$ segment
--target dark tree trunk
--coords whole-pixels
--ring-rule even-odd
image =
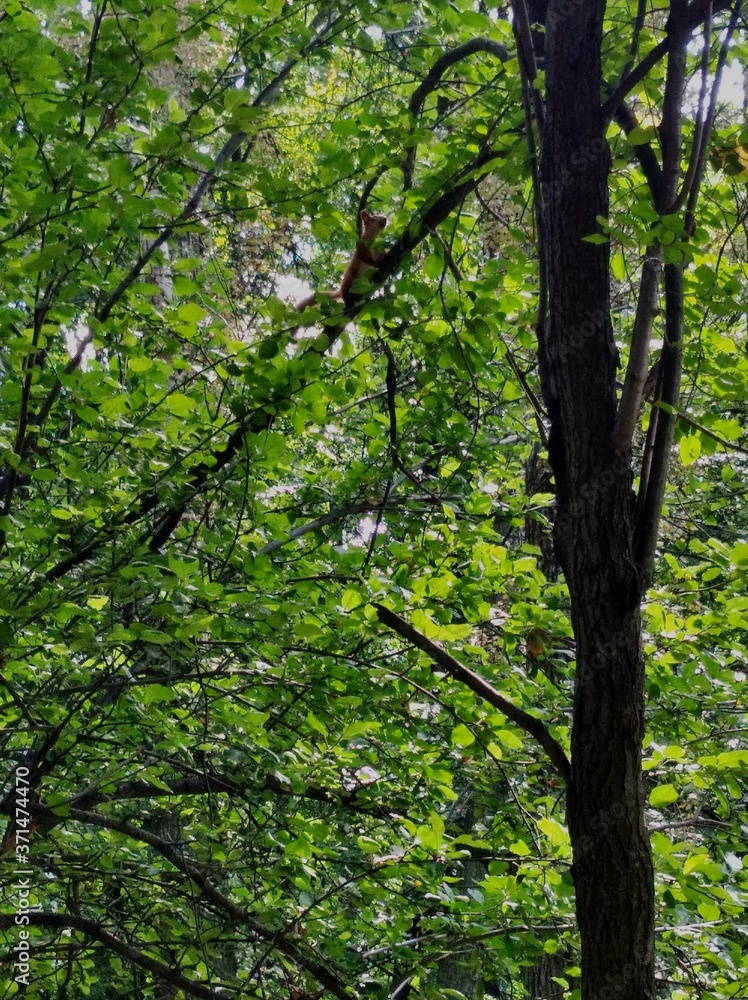
[[[533,966],[525,969],[522,974],[522,981],[526,992],[527,1000],[563,1000],[565,989],[557,980],[567,980],[571,989],[577,988],[578,983],[565,974],[565,967],[573,963],[569,956],[560,952],[555,954],[542,954]]]
[[[556,549],[570,590],[577,656],[572,743],[572,774],[568,796],[568,820],[572,840],[577,914],[582,950],[582,993],[584,1000],[649,1000],[654,994],[653,943],[654,907],[651,853],[644,823],[640,759],[643,730],[643,664],[640,636],[640,584],[632,552],[633,514],[630,464],[615,455],[611,439],[616,410],[616,354],[609,314],[609,256],[607,244],[584,243],[584,237],[601,232],[599,217],[607,218],[609,158],[601,109],[601,43],[604,0],[551,0],[548,6],[545,45],[547,99],[542,158],[542,212],[549,295],[549,320],[540,330],[541,377],[551,423],[549,455],[557,488]]]

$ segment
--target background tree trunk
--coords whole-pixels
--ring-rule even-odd
[[[570,980],[564,973],[565,966],[571,964],[569,957],[562,952],[558,952],[552,955],[548,954],[541,955],[534,965],[524,970],[522,976],[523,985],[526,991],[528,1000],[563,1000],[565,989],[557,980],[561,979]],[[576,988],[577,982],[569,984],[571,988]]]

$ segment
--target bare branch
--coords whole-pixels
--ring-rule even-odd
[[[439,645],[426,637],[393,611],[382,605],[374,603],[379,620],[413,645],[427,654],[433,662],[505,715],[508,719],[530,735],[546,752],[553,766],[565,782],[569,782],[571,774],[570,764],[565,752],[540,719],[515,706],[502,695],[488,682],[464,665]]]
[[[643,266],[630,352],[622,395],[613,432],[613,442],[617,453],[622,454],[630,450],[639,413],[648,370],[651,336],[655,318],[659,312],[658,299],[660,268],[660,247],[653,245],[647,249]]]
[[[456,63],[470,55],[480,51],[488,52],[504,63],[509,57],[509,52],[503,45],[491,39],[483,38],[474,38],[446,52],[435,61],[426,77],[411,95],[409,110],[413,119],[420,115],[427,95],[437,88],[446,70]],[[416,156],[416,146],[412,145],[408,150],[403,167],[403,185],[406,190],[412,187]]]

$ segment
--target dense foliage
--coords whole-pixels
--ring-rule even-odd
[[[10,971],[25,933],[30,997],[303,996],[323,988],[338,997],[515,996],[532,966],[558,954],[557,985],[575,991],[579,960],[570,851],[559,767],[491,695],[483,696],[437,650],[446,649],[568,749],[575,653],[567,591],[549,548],[553,485],[539,454],[546,442],[534,336],[540,280],[532,187],[536,152],[527,141],[527,106],[508,12],[469,2],[305,3],[7,0],[0,16],[0,367],[0,573],[4,800],[3,968]],[[648,704],[645,767],[656,872],[658,981],[664,996],[738,998],[747,993],[745,844],[748,827],[746,716],[746,332],[745,125],[734,92],[722,98],[693,239],[650,205],[636,147],[656,138],[657,65],[633,93],[643,124],[633,131],[611,123],[611,217],[592,238],[610,242],[616,341],[625,361],[644,249],[659,239],[665,258],[686,261],[685,390],[654,582],[644,609]],[[344,305],[323,300],[297,331],[296,290],[335,287],[356,241],[355,219],[363,205],[389,215],[379,278]],[[608,5],[603,57],[610,85],[661,40],[666,20],[659,10],[618,0]],[[747,51],[740,24],[730,50],[736,81]],[[19,911],[19,868],[29,870],[31,909]],[[17,969],[2,982],[2,997],[23,988]],[[640,454],[651,408],[644,406],[635,441]],[[701,54],[693,46],[694,107]]]

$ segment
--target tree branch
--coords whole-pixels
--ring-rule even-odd
[[[101,828],[113,830],[150,846],[200,888],[207,899],[235,921],[245,926],[258,938],[265,941],[312,975],[328,990],[341,1000],[350,1000],[350,995],[341,980],[315,958],[308,955],[295,943],[283,936],[282,932],[273,930],[259,921],[246,910],[235,903],[208,878],[201,868],[186,859],[181,849],[156,835],[120,819],[85,810],[69,808],[65,818]],[[51,810],[38,806],[32,811],[43,818],[57,817]]]
[[[634,550],[636,563],[643,589],[649,586],[653,574],[659,528],[668,472],[680,391],[682,364],[683,314],[683,267],[679,264],[670,263],[665,266],[665,336],[662,349],[660,377],[655,401],[667,404],[667,409],[660,407],[653,410],[653,431],[647,442],[646,469],[643,461],[636,515]]]
[[[474,38],[447,51],[435,61],[425,78],[412,94],[409,104],[410,115],[414,120],[421,112],[427,96],[438,87],[444,74],[448,68],[470,55],[480,51],[487,52],[497,57],[500,61],[505,62],[509,57],[509,52],[503,45],[491,39],[485,38]],[[412,187],[416,156],[416,145],[412,145],[408,150],[403,166],[403,186],[406,191]]]
[[[208,482],[236,456],[248,432],[261,433],[272,425],[278,406],[306,386],[306,354],[326,354],[344,330],[348,322],[359,313],[370,296],[350,295],[343,312],[344,321],[325,330],[325,336],[289,362],[285,390],[281,384],[274,391],[271,399],[258,401],[254,413],[233,431],[224,445],[195,467],[190,481],[180,492],[176,500],[156,516],[156,527],[140,540],[152,552],[158,551],[166,542],[186,511],[189,504]],[[440,225],[477,185],[492,162],[505,156],[507,152],[486,147],[455,176],[454,185],[437,197],[410,226],[380,261],[369,277],[378,286],[398,270],[407,255],[425,239],[433,229]],[[95,555],[107,538],[111,538],[121,527],[133,524],[156,509],[159,499],[158,493],[154,491],[144,497],[137,510],[131,511],[110,527],[105,538],[93,541],[50,569],[45,576],[48,581],[60,578]]]
[[[59,930],[72,929],[82,933],[102,944],[134,965],[151,973],[159,980],[184,991],[186,995],[206,1000],[224,1000],[231,995],[224,990],[218,991],[210,986],[205,986],[183,976],[176,965],[166,965],[108,931],[96,920],[76,914],[29,910],[27,914],[29,926],[46,927]],[[14,914],[2,913],[0,917],[0,930],[7,931],[13,927],[15,918]]]
[[[635,525],[634,554],[642,588],[646,588],[652,580],[661,513],[664,498],[675,426],[674,411],[678,408],[682,366],[684,304],[683,263],[668,262],[664,270],[665,333],[662,350],[657,400],[667,404],[667,409],[661,408],[653,420],[642,467]],[[669,53],[659,134],[662,151],[662,171],[659,212],[675,204],[680,176],[682,145],[682,106],[686,75],[687,47],[692,28],[689,21],[690,8],[684,0],[679,0],[671,5],[668,27]],[[711,10],[711,0],[705,6]]]
[[[748,448],[742,446],[728,440],[688,415],[683,411],[677,408],[675,415],[677,419],[699,431],[700,433],[714,441],[726,449],[734,452],[738,454],[748,455]]]
[[[643,392],[648,372],[651,336],[655,318],[658,314],[658,299],[660,268],[660,245],[653,245],[647,248],[643,265],[636,314],[632,334],[631,347],[623,389],[612,437],[615,450],[622,455],[630,450],[642,400]]]
[[[631,72],[625,75],[603,105],[602,112],[604,120],[612,119],[618,106],[633,89],[646,77],[649,72],[670,50],[681,28],[687,31],[689,35],[709,16],[710,8],[715,13],[729,8],[732,0],[717,0],[713,4],[706,0],[692,0],[687,9],[678,29],[674,29],[673,22],[668,21],[665,38],[652,49]]]
[[[699,155],[688,192],[685,220],[685,232],[690,236],[695,230],[695,211],[705,168],[709,142],[715,124],[717,109],[716,105],[721,83],[722,75],[733,36],[742,8],[742,0],[736,0],[733,12],[721,45],[710,98],[710,104],[701,136]],[[705,40],[706,57],[708,58],[708,44]]]
[[[637,143],[634,147],[634,151],[646,180],[656,207],[661,208],[661,198],[660,193],[662,178],[662,170],[656,155],[650,143]],[[634,112],[622,101],[616,109],[614,119],[627,136],[640,125]]]
[[[141,799],[153,799],[191,795],[227,794],[243,800],[247,800],[247,789],[217,774],[196,773],[165,782],[167,787],[136,779],[121,782],[104,790],[98,787],[90,788],[70,797],[65,805],[79,809],[88,809],[104,803]],[[388,799],[386,805],[375,801],[360,804],[356,802],[359,792],[370,786],[362,785],[348,790],[308,785],[299,793],[272,774],[268,774],[262,783],[252,788],[251,792],[259,794],[267,790],[281,796],[301,798],[341,807],[353,813],[381,819],[390,819],[393,813],[407,814],[409,804]],[[44,817],[33,827],[35,838],[46,835],[63,823],[66,817],[50,810],[41,801],[33,803],[29,811],[32,815]],[[10,823],[0,845],[0,857],[14,850],[13,829]],[[14,816],[15,802],[9,793],[0,802],[0,815]]]
[[[137,279],[156,251],[186,222],[195,214],[206,192],[217,177],[222,166],[249,136],[243,132],[238,132],[229,137],[217,154],[212,164],[193,189],[181,212],[162,228],[159,235],[135,261],[116,287],[93,313],[97,324],[104,323],[125,293]],[[325,38],[345,15],[339,15],[328,20],[328,12],[326,7],[312,22],[313,36],[295,57],[289,59],[270,82],[257,96],[252,103],[252,107],[260,108],[269,106],[278,95],[282,84],[293,69],[308,55],[323,42]],[[41,429],[62,389],[63,381],[59,376],[51,386],[33,422]],[[62,372],[65,377],[78,369],[87,350],[94,338],[94,330],[91,328]],[[0,492],[5,488],[8,476],[0,477]]]
[[[570,763],[563,749],[540,719],[515,706],[502,695],[488,682],[461,663],[439,645],[426,637],[393,611],[379,603],[373,603],[379,620],[417,648],[426,653],[434,663],[498,710],[512,722],[531,736],[546,752],[552,765],[565,782],[569,783],[571,772]]]
[[[520,55],[520,62],[522,69],[523,79],[532,92],[531,100],[534,108],[538,128],[542,136],[544,121],[544,109],[541,93],[535,85],[538,70],[526,0],[512,0],[513,25]]]

